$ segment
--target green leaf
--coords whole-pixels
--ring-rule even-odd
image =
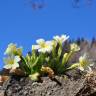
[[[68,68],[67,69],[67,70],[71,70],[77,68],[79,65],[79,63],[75,63],[73,64]]]
[[[62,61],[62,65],[66,64],[68,56],[68,53],[65,53],[63,56]]]
[[[30,74],[30,70],[28,66],[28,64],[25,58],[26,57],[21,56],[22,63],[21,68],[22,69],[28,74]]]
[[[60,46],[58,50],[58,58],[60,58],[62,51],[62,47]]]
[[[38,62],[39,58],[37,57],[35,61],[30,63],[33,65],[31,67],[37,66],[36,65]]]

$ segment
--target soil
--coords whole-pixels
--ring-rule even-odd
[[[6,82],[4,84],[0,89],[0,96],[96,96],[96,74],[91,74],[89,77],[89,75],[85,77],[78,75],[80,76],[72,75],[74,72],[70,72],[69,75],[71,74],[72,77],[69,78],[69,76],[55,76],[55,78],[56,80],[52,80],[48,77],[42,77],[43,82],[34,82],[27,77],[23,77],[15,76],[10,77],[10,79]],[[56,82],[57,79],[58,82]],[[79,78],[74,78],[77,77]]]

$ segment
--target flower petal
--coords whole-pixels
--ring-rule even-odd
[[[93,63],[91,64],[90,65],[90,66],[94,66],[94,63]]]
[[[32,45],[32,50],[36,50],[40,48],[40,45]]]
[[[82,71],[84,71],[84,68],[82,67],[77,68],[80,69]]]
[[[10,43],[8,46],[8,47],[5,52],[4,55],[7,55],[15,53],[13,52],[16,51],[16,44]]]
[[[46,51],[46,49],[44,48],[40,48],[38,51],[38,52],[45,53]]]
[[[41,38],[41,39],[36,40],[36,43],[40,45],[45,42],[45,40]]]
[[[62,44],[63,43],[70,37],[65,35],[57,36],[57,35],[52,38],[57,41],[57,42]]]
[[[57,35],[53,37],[54,40],[59,41],[59,38],[61,38]]]
[[[46,41],[46,45],[50,45],[48,46],[53,45],[53,42],[51,41]]]
[[[88,66],[88,71],[91,72],[92,70],[92,68]]]
[[[61,36],[62,42],[65,42],[69,37],[70,36],[63,35]]]
[[[80,49],[80,47],[76,44],[74,43],[70,45],[71,49],[71,51],[79,51]]]
[[[14,59],[14,64],[16,61],[16,63],[20,61],[21,60],[19,56],[15,56]]]
[[[12,66],[12,69],[15,69],[19,67],[19,64],[18,63],[14,63]]]
[[[4,65],[4,68],[7,69],[11,69],[12,67],[12,65],[11,64],[8,64]]]

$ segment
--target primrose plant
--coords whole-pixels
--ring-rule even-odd
[[[63,73],[69,69],[67,65],[69,60],[74,53],[80,50],[80,49],[78,45],[74,43],[70,45],[70,49],[69,52],[64,52],[66,53],[62,54],[63,53],[63,49],[64,43],[68,40],[69,36],[63,35],[61,36],[54,36],[52,41],[50,41],[54,44],[50,45],[53,47],[51,51],[51,55],[50,55],[46,57],[47,59],[47,63],[49,67],[53,69],[56,74],[65,74]],[[73,70],[75,67],[73,68],[72,66]]]
[[[65,43],[66,43],[69,37],[70,36],[62,35],[60,36],[55,36],[54,35],[53,40],[46,41],[43,39],[42,38],[37,40],[36,41],[37,44],[36,45],[32,45],[32,52],[27,53],[27,55],[25,56],[23,56],[22,51],[22,47],[17,48],[16,44],[11,43],[11,44],[8,45],[8,47],[5,52],[6,57],[4,59],[4,64],[5,62],[4,68],[10,70],[10,72],[14,72],[14,70],[18,70],[18,69],[24,72],[25,75],[30,77],[33,81],[38,80],[38,77],[45,73],[48,73],[49,75],[50,76],[56,74],[64,74],[64,72],[78,68],[79,70],[84,71],[89,68],[90,71],[91,69],[91,67],[89,67],[94,65],[87,59],[87,55],[85,54],[79,58],[79,61],[69,66],[68,63],[70,59],[73,55],[75,53],[80,50],[80,47],[75,43],[70,44],[69,48],[70,47],[68,52],[63,52],[64,46],[65,48]]]
[[[20,56],[22,55],[22,48],[20,47],[21,48],[17,48],[16,44],[10,43],[12,44],[9,44],[7,49],[6,50],[4,54],[8,56],[5,58],[4,59],[4,64],[5,62],[4,68],[6,69],[10,69],[10,72],[16,69],[17,68],[19,68],[19,61],[21,60]]]
[[[12,44],[9,44],[7,49],[6,50],[4,54],[7,56],[4,58],[4,63],[5,63],[4,67],[5,69],[9,69],[11,74],[13,71],[14,73],[14,71],[19,69],[19,70],[23,71],[25,75],[29,76],[32,80],[38,80],[38,77],[40,74],[41,67],[44,62],[44,55],[40,54],[39,56],[36,55],[36,51],[34,50],[33,49],[32,54],[29,54],[29,53],[25,56],[22,55],[22,48],[20,47],[21,48],[17,48],[16,44],[10,43]],[[20,71],[15,71],[18,72]]]

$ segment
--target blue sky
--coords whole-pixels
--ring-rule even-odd
[[[71,40],[73,38],[77,39],[75,38],[79,37],[85,37],[86,39],[90,39],[94,36],[96,36],[96,5],[94,0],[93,5],[89,7],[85,4],[84,0],[80,0],[82,1],[80,4],[80,8],[74,9],[76,8],[72,8],[72,0],[45,0],[46,6],[41,10],[33,10],[30,3],[29,4],[30,0],[26,1],[28,0],[0,0],[0,65],[2,69],[3,63],[4,52],[8,44],[12,42],[13,43],[17,43],[19,47],[20,46],[23,46],[24,49],[23,50],[24,54],[28,52],[31,48],[32,44],[34,44],[36,39],[41,38],[43,38],[47,40],[52,38],[54,35],[58,35],[65,34],[70,35]]]

